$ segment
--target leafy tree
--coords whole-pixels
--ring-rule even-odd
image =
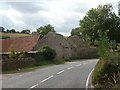
[[[15,29],[8,30],[7,28],[7,33],[16,33]]]
[[[32,34],[37,34],[37,32],[33,31]]]
[[[0,32],[6,32],[4,31],[5,29],[5,28],[0,26]]]
[[[79,27],[75,28],[73,28],[71,32],[71,36],[76,35],[81,35],[81,31]]]
[[[52,27],[49,23],[48,25],[42,26],[37,29],[37,33],[38,33],[42,36],[46,35],[49,31],[51,31],[55,32],[54,27]]]
[[[26,29],[27,30],[22,30],[21,33],[26,34],[30,34],[30,30]]]
[[[85,38],[86,39],[90,42],[92,43],[90,44],[94,44],[95,41],[99,41],[102,35],[102,34],[104,35],[104,32],[108,32],[108,35],[109,39],[113,39],[117,40],[117,38],[120,34],[118,36],[118,33],[120,33],[120,18],[117,16],[116,15],[113,11],[112,13],[112,9],[113,9],[111,4],[107,4],[105,5],[100,5],[96,8],[92,8],[92,9],[88,11],[84,18],[80,21],[80,27],[82,30],[83,35]],[[115,39],[114,36],[116,35],[117,35]],[[115,34],[112,33],[117,33]],[[103,33],[101,33],[102,31]]]
[[[11,37],[6,35],[2,35],[1,34],[0,39],[7,39]]]

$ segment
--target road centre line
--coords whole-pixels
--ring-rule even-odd
[[[52,78],[54,76],[52,75],[47,78],[41,81],[40,83],[42,83]]]
[[[69,70],[75,67],[68,67],[70,68],[66,68]]]
[[[34,88],[40,84],[35,84],[37,85],[33,85],[31,88],[30,86],[30,89]]]
[[[81,64],[77,64],[79,65],[75,65],[77,66],[81,66]]]
[[[29,90],[36,87],[40,84],[52,78],[53,77],[55,76],[52,75],[47,78],[36,84],[32,86],[28,89],[26,90]]]
[[[29,72],[27,73],[31,73],[33,72]]]
[[[60,74],[64,72],[66,70],[61,70],[61,71],[56,74]]]

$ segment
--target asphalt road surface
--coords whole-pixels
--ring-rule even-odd
[[[15,77],[7,78],[2,80],[2,88],[25,88],[29,90],[33,88],[85,88],[87,78],[92,69],[94,68],[98,60],[99,59],[85,59],[87,60],[82,60],[71,62],[66,63],[64,64],[51,66],[44,68],[29,72],[14,76]]]

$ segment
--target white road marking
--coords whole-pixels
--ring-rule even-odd
[[[37,86],[39,85],[37,84],[35,85],[34,85],[31,87],[29,88],[31,89],[36,87]]]
[[[31,90],[31,89],[36,87],[40,84],[52,78],[53,77],[55,76],[53,75],[52,75],[47,78],[36,84],[32,86],[28,89],[26,90]]]
[[[52,75],[47,78],[41,81],[41,83],[42,83],[48,80],[54,76]]]
[[[31,73],[33,72],[28,72]]]
[[[66,70],[61,70],[61,71],[56,74],[60,74],[64,72]]]
[[[75,67],[68,67],[70,68],[66,68],[69,70]]]
[[[77,67],[82,65],[80,64],[76,65]]]
[[[93,71],[94,71],[94,67],[89,74],[87,78],[86,85],[86,90],[88,90],[90,77]]]

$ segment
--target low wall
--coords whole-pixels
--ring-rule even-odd
[[[2,70],[16,70],[20,68],[23,68],[33,66],[37,63],[36,62],[33,58],[29,57],[25,58],[21,58],[20,60],[3,60],[2,63]]]

